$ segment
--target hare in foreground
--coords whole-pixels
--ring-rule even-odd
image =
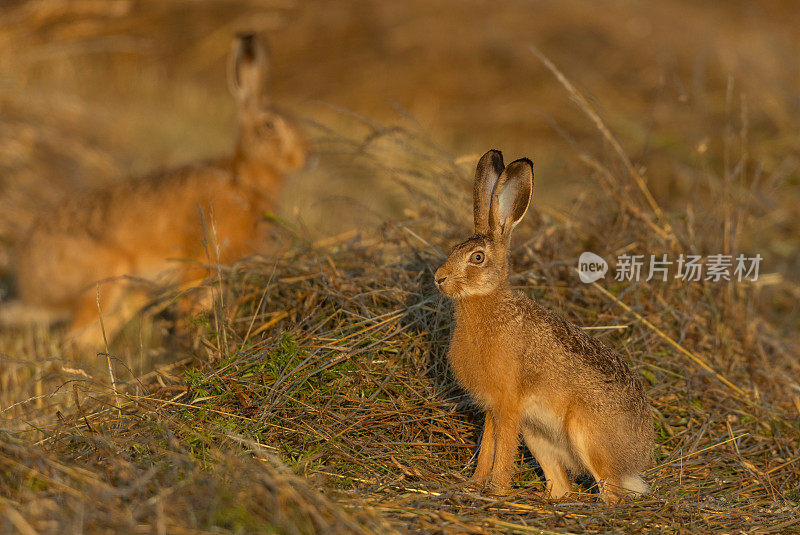
[[[96,284],[101,281],[101,307],[105,329],[109,336],[115,334],[134,311],[146,303],[146,293],[128,291],[121,278],[151,280],[171,267],[180,267],[176,260],[215,261],[226,263],[259,250],[257,226],[275,203],[285,172],[303,167],[308,147],[301,132],[292,119],[270,106],[267,93],[268,61],[266,50],[254,35],[240,35],[234,43],[230,62],[232,90],[238,104],[238,138],[233,156],[150,175],[142,179],[126,181],[72,200],[38,222],[20,248],[15,264],[19,293],[24,305],[65,312],[72,318],[68,334],[82,347],[100,347],[103,340],[98,311]],[[182,269],[182,281],[202,277],[203,271],[194,261],[194,270]]]
[[[512,230],[525,215],[532,195],[533,165],[529,159],[518,159],[505,167],[500,151],[488,151],[478,162],[474,185],[474,234],[456,247],[434,276],[436,285],[443,294],[454,299],[455,325],[447,357],[458,381],[486,413],[482,439],[472,482],[500,493],[509,488],[520,435],[543,470],[549,495],[555,499],[564,496],[570,489],[569,473],[590,473],[600,485],[602,499],[610,504],[624,497],[649,492],[641,473],[651,457],[653,442],[651,412],[640,382],[617,354],[573,324],[508,286],[509,249]]]

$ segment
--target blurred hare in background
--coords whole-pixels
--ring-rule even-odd
[[[524,157],[505,166],[500,151],[488,151],[478,163],[474,185],[474,234],[456,247],[435,275],[435,284],[443,294],[454,299],[455,325],[447,356],[456,378],[486,413],[484,428],[473,483],[502,493],[511,483],[520,434],[545,474],[548,495],[560,498],[570,491],[569,473],[590,473],[600,485],[602,499],[608,503],[649,491],[641,473],[651,458],[653,443],[652,415],[641,384],[619,355],[573,324],[509,286],[509,252],[512,229],[523,219],[532,197],[533,163]]]
[[[267,90],[269,72],[267,50],[254,35],[239,35],[234,43],[230,61],[231,88],[238,105],[238,136],[233,156],[156,173],[140,179],[126,181],[74,198],[38,220],[17,252],[14,264],[21,305],[66,313],[70,318],[68,339],[74,339],[80,347],[97,349],[102,346],[96,287],[100,283],[100,303],[104,327],[110,339],[147,300],[147,293],[126,288],[125,280],[151,280],[171,268],[181,268],[179,281],[195,280],[207,272],[198,263],[209,261],[227,263],[261,250],[257,228],[266,211],[273,209],[286,173],[304,166],[308,148],[302,133],[292,119],[270,106]],[[12,306],[4,315],[11,315]],[[175,261],[194,261],[181,264]]]

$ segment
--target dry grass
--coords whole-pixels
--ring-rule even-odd
[[[318,167],[295,180],[316,193],[305,198],[291,187],[275,253],[219,268],[209,265],[209,285],[217,291],[214,311],[192,318],[176,315],[177,292],[167,291],[110,346],[117,392],[112,392],[104,357],[62,356],[59,331],[33,327],[0,335],[0,532],[41,533],[88,532],[495,532],[796,532],[800,516],[800,396],[797,331],[797,134],[800,121],[788,95],[792,73],[774,74],[781,61],[764,61],[752,77],[711,80],[693,89],[705,104],[705,115],[638,87],[658,78],[652,48],[635,55],[640,77],[608,57],[591,71],[550,40],[578,34],[598,46],[620,29],[615,2],[580,16],[569,2],[563,9],[539,5],[552,28],[536,42],[553,63],[506,35],[495,36],[495,53],[510,62],[476,83],[476,95],[523,67],[540,82],[511,88],[481,116],[480,104],[459,94],[465,76],[434,77],[432,99],[454,99],[478,120],[501,124],[461,144],[454,119],[434,122],[425,102],[407,107],[424,125],[394,124],[333,108],[307,122],[322,156]],[[430,285],[430,275],[450,246],[468,233],[470,180],[478,150],[493,142],[480,136],[499,138],[498,146],[520,148],[540,138],[569,164],[561,168],[549,154],[538,164],[533,209],[516,233],[512,255],[515,286],[585,327],[623,354],[644,381],[655,412],[656,462],[647,475],[654,493],[633,503],[610,508],[598,503],[590,481],[563,503],[544,500],[536,462],[523,459],[513,495],[498,499],[465,490],[480,431],[480,416],[450,377],[444,357],[450,324],[449,306]],[[95,149],[105,119],[84,125],[89,105],[74,94],[75,108],[40,107],[6,90],[0,148],[7,155],[5,192],[14,190],[20,217],[28,215],[25,188],[55,201],[69,189],[43,189],[36,175],[52,176],[61,164],[75,185],[102,172],[113,179],[130,167],[121,146],[136,138],[137,124]],[[760,283],[579,283],[572,267],[585,249],[611,257],[620,253],[759,252],[765,257]],[[89,35],[162,35],[172,9],[149,2],[15,4],[4,12],[6,42],[21,42],[7,22],[26,9],[41,9],[56,21],[70,20]],[[329,90],[330,101],[345,105],[387,90],[375,75],[384,63],[365,49],[368,21],[396,20],[398,12],[375,4],[358,17],[342,14],[339,28],[362,28],[341,46],[360,51],[362,95],[339,85]],[[427,40],[432,51],[449,45],[452,33],[413,26],[433,14],[417,5],[385,44],[389,52]],[[345,204],[341,235],[320,234],[319,223],[304,209],[294,218],[290,205],[314,206],[341,189],[356,199]],[[784,40],[777,3],[751,22],[754,49]],[[315,27],[320,14],[303,6],[239,4],[240,14],[269,13]],[[186,57],[219,61],[223,30],[182,50]],[[691,9],[735,27],[736,12],[672,4],[653,15],[674,18],[676,11]],[[145,161],[170,162],[213,147],[192,144],[167,157],[151,146]],[[92,27],[75,23],[74,5],[104,11],[91,16],[112,20]],[[688,29],[673,40],[678,81],[685,68]],[[478,39],[450,45],[468,72]],[[706,37],[707,50],[738,50],[724,31]],[[208,12],[188,10],[187,35],[209,25]],[[555,200],[549,186],[573,172],[582,178]],[[43,15],[30,19],[28,36],[53,35]],[[409,95],[417,86],[401,61],[397,80]],[[512,9],[490,15],[517,32]],[[288,79],[309,82],[337,63],[310,74],[306,68]],[[655,106],[649,121],[634,118],[640,101]],[[444,27],[469,20],[479,8],[470,5]],[[767,98],[757,76],[782,81]],[[523,105],[542,108],[545,117],[508,112]],[[161,129],[157,141],[180,137],[179,125]],[[7,54],[1,60],[34,78],[44,74],[22,67]],[[303,32],[295,26],[282,31],[290,48]],[[632,83],[630,90],[599,79],[599,73]],[[632,8],[632,31],[640,31],[642,13]],[[235,12],[221,8],[215,17],[236,22]],[[113,10],[135,7],[150,9],[133,16]],[[530,121],[556,127],[532,134]],[[226,119],[218,117],[204,124],[210,132]],[[457,156],[437,147],[433,140],[458,149]],[[652,39],[664,39],[654,17]]]
[[[385,226],[379,237],[350,235],[315,246],[299,240],[283,254],[244,262],[223,272],[224,291],[214,314],[196,319],[193,336],[200,343],[190,359],[134,378],[120,362],[114,364],[121,394],[119,407],[102,378],[79,372],[56,360],[63,378],[48,377],[43,397],[12,408],[14,434],[3,440],[5,502],[36,530],[78,524],[91,531],[110,527],[146,531],[159,524],[171,531],[219,528],[234,530],[377,530],[381,521],[401,530],[602,531],[637,530],[710,532],[734,527],[743,531],[777,531],[797,525],[799,462],[793,350],[763,318],[757,330],[747,326],[759,313],[758,287],[738,286],[729,306],[724,305],[727,286],[713,283],[611,286],[607,293],[577,283],[569,265],[554,265],[551,258],[574,258],[599,230],[576,218],[568,222],[543,214],[520,230],[514,253],[517,286],[597,332],[609,344],[620,349],[648,383],[648,393],[656,411],[656,465],[648,472],[654,494],[631,505],[605,509],[588,488],[561,504],[539,498],[542,486],[533,463],[525,461],[515,494],[499,500],[463,490],[478,436],[479,417],[448,375],[444,355],[450,322],[448,304],[430,288],[430,275],[447,243],[445,228],[463,227],[469,213],[466,197],[448,203],[424,186],[436,178],[467,193],[468,173],[433,153],[404,132],[394,130],[362,153],[366,161],[394,152],[392,172],[417,201],[417,217]],[[645,221],[629,216],[602,227],[606,239],[634,240],[638,247],[667,247]],[[702,359],[730,384],[707,372],[659,335],[656,328]],[[672,229],[677,237],[693,233],[675,217]],[[581,213],[611,213],[586,204]],[[598,205],[613,204],[613,197],[597,196]],[[630,315],[616,306],[619,300],[636,312]],[[413,168],[398,162],[404,150]],[[642,200],[636,209],[650,217]]]

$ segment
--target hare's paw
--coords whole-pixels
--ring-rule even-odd
[[[89,354],[106,351],[106,338],[103,334],[103,329],[99,321],[83,326],[79,328],[75,327],[71,328],[65,337],[65,345],[68,349],[80,354]]]
[[[468,489],[480,492],[484,491],[488,487],[490,483],[490,476],[475,473],[466,481],[465,486]]]
[[[511,492],[511,486],[508,484],[491,481],[487,487],[488,494],[499,497],[508,496]]]
[[[639,475],[619,478],[609,478],[600,482],[600,494],[603,501],[609,505],[616,504],[623,501],[633,499],[649,492],[649,487],[645,481]]]

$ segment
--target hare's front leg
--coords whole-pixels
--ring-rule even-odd
[[[485,415],[485,422],[478,454],[477,465],[474,473],[469,482],[470,486],[483,487],[488,483],[494,459],[495,445],[495,428],[493,418],[490,411],[487,411]]]
[[[493,410],[493,415],[495,431],[495,443],[494,460],[492,468],[490,488],[493,493],[504,493],[510,486],[519,445],[520,417],[519,407],[506,406]]]

